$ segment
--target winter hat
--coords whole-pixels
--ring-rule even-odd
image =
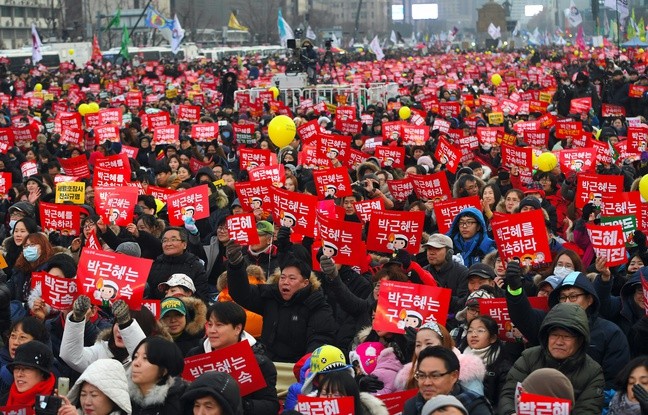
[[[535,394],[571,400],[572,405],[576,402],[572,383],[564,374],[557,370],[552,368],[542,368],[534,371],[527,376],[522,383],[525,392]]]
[[[258,221],[256,225],[257,230],[260,236],[261,235],[274,235],[274,227],[270,222],[266,221]]]
[[[77,267],[76,263],[73,258],[69,255],[64,253],[59,253],[51,257],[47,264],[45,271],[49,272],[53,268],[58,268],[62,271],[65,278],[75,278],[77,271]]]
[[[564,279],[555,275],[550,275],[550,276],[543,280],[538,283],[538,288],[539,288],[544,284],[549,284],[554,290],[562,281]]]
[[[479,299],[486,299],[495,298],[492,294],[487,291],[482,289],[478,289],[469,295],[466,301],[466,305],[464,309],[460,310],[456,315],[456,319],[459,321],[466,321],[466,315],[470,307],[474,307],[479,305]]]
[[[349,355],[350,361],[353,365],[357,361],[358,366],[364,374],[371,374],[377,366],[377,358],[385,347],[379,342],[364,342],[359,344],[356,349],[351,351]]]
[[[122,253],[122,254],[134,257],[141,257],[141,249],[138,243],[130,241],[126,241],[128,242],[123,242],[117,246],[116,251],[118,253]]]
[[[8,211],[10,215],[14,212],[17,211],[21,212],[26,216],[33,218],[34,218],[35,214],[35,210],[34,205],[24,201],[21,201],[16,203],[9,207]]]
[[[170,278],[165,282],[158,284],[158,291],[164,292],[170,288],[180,286],[192,292],[192,293],[196,292],[196,289],[192,279],[188,275],[180,273],[175,273],[177,274],[172,274]]]
[[[430,156],[428,156],[424,155],[424,156],[419,157],[417,161],[417,165],[421,165],[431,167],[429,168],[434,168],[434,162]]]
[[[519,205],[519,210],[521,211],[523,207],[528,206],[529,206],[535,210],[540,209],[541,207],[541,203],[539,199],[533,196],[528,196],[524,198],[523,198]]]
[[[457,398],[451,395],[437,395],[425,403],[421,411],[421,415],[431,415],[434,411],[450,406],[459,409],[464,415],[468,415],[467,410]]]
[[[186,406],[192,406],[195,400],[208,396],[213,397],[223,409],[223,413],[235,415],[243,415],[243,410],[239,387],[235,379],[226,372],[210,371],[201,375],[194,381],[188,385],[182,397],[182,399]]]
[[[328,373],[336,371],[348,370],[351,375],[354,376],[354,372],[352,366],[347,364],[344,354],[339,348],[331,345],[323,345],[312,352],[310,368],[310,374],[307,379],[306,379],[302,388],[302,394],[306,395],[312,392],[313,388],[313,381],[316,376],[321,373]]]
[[[489,279],[494,280],[496,277],[494,270],[491,266],[483,263],[474,263],[468,270],[467,278],[469,279],[472,276],[477,276],[484,279]]]
[[[14,361],[6,365],[8,369],[13,372],[15,366],[24,366],[33,368],[39,370],[44,373],[46,380],[50,375],[52,370],[54,357],[50,348],[43,343],[35,340],[33,340],[19,346],[16,350]]]

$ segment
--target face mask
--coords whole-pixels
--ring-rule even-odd
[[[9,225],[10,231],[13,232],[14,227],[17,222],[17,220],[10,220]]]
[[[30,247],[25,247],[23,250],[23,254],[25,258],[28,262],[34,262],[39,258],[40,254],[37,246],[28,246]]]
[[[484,151],[488,151],[491,150],[492,146],[491,144],[482,144],[482,148]]]
[[[221,133],[223,138],[228,139],[230,136],[230,132],[228,131],[224,131]]]
[[[572,270],[563,266],[558,266],[554,268],[554,275],[560,278],[564,278],[569,274],[573,271]]]

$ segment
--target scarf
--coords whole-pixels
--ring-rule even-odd
[[[481,235],[479,232],[469,239],[465,239],[459,234],[455,235],[454,241],[463,259],[465,264],[472,264],[469,259],[478,245]]]
[[[11,384],[9,395],[6,406],[28,406],[32,407],[35,403],[36,397],[38,395],[51,395],[55,387],[56,378],[54,374],[50,372],[48,379],[40,382],[30,389],[23,392],[18,392],[15,382]]]
[[[499,354],[499,350],[495,351],[494,353],[490,353],[491,349],[494,345],[490,345],[486,347],[479,349],[474,349],[467,347],[464,352],[466,354],[472,354],[478,356],[483,361],[485,366],[491,365],[497,358]]]
[[[639,403],[634,403],[629,401],[625,392],[618,391],[612,399],[609,405],[609,415],[641,415],[641,409]]]

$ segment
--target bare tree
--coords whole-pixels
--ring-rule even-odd
[[[244,0],[239,3],[239,22],[244,26],[248,27],[252,36],[256,36],[257,43],[278,43],[277,17],[279,8],[282,4],[282,0],[268,0],[261,2],[257,0]]]

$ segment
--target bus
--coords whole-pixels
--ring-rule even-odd
[[[32,59],[32,55],[31,48],[27,49],[9,50],[0,50],[0,57],[7,61],[7,69],[12,72],[19,72],[22,68],[33,66],[31,61]],[[61,62],[59,53],[54,51],[42,51],[42,60],[38,62],[50,69],[58,69]]]
[[[198,50],[196,46],[190,42],[186,44],[182,44],[177,54],[173,54],[170,46],[144,47],[129,47],[128,51],[131,58],[142,62],[159,61],[163,59],[168,60],[191,60],[198,57]],[[123,59],[120,54],[120,47],[116,47],[102,53],[104,61],[114,63],[120,63]]]

